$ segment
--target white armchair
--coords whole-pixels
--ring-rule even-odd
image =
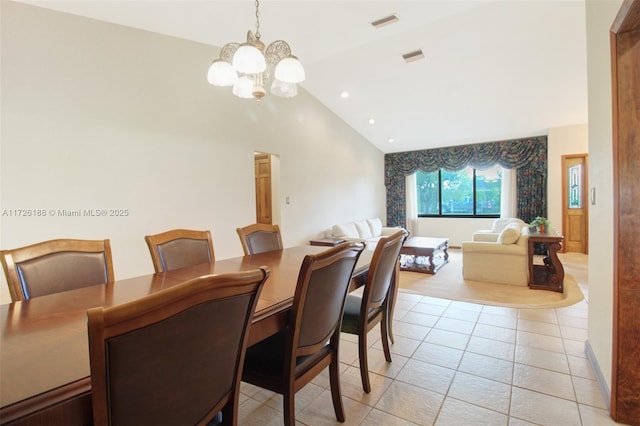
[[[487,241],[492,233],[486,232],[481,234],[482,241],[467,241],[462,243],[461,247],[463,262],[463,279],[470,280],[527,286],[528,282],[529,269],[528,248],[529,229],[527,225],[520,227],[520,223],[516,222],[509,225],[499,233],[494,241]]]
[[[488,230],[480,230],[475,232],[472,236],[472,241],[477,241],[496,242],[501,231],[513,222],[519,225],[520,229],[524,227],[528,227],[528,224],[520,219],[516,218],[498,218],[500,219],[495,219],[492,225],[492,228]]]

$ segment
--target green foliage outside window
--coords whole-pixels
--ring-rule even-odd
[[[430,173],[416,172],[418,216],[481,216],[498,217],[500,213],[500,205],[502,174],[502,169],[499,165],[486,170],[476,170],[470,167],[456,171],[442,170]]]

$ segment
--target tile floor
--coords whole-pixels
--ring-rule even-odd
[[[584,346],[587,337],[588,291],[586,283],[586,256],[564,260],[571,264],[586,299],[576,305],[555,309],[514,309],[447,300],[399,292],[394,321],[395,344],[391,348],[393,361],[386,364],[379,339],[379,328],[370,331],[369,363],[372,392],[365,395],[360,382],[356,336],[344,334],[341,343],[341,383],[346,416],[345,425],[556,425],[613,425],[591,367],[585,357]],[[298,425],[337,425],[330,396],[327,371],[296,394],[296,420]],[[239,425],[280,425],[283,421],[281,396],[259,388],[242,383]]]

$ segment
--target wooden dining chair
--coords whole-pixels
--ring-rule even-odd
[[[349,294],[346,301],[341,331],[347,333],[358,335],[359,364],[363,388],[366,393],[370,393],[371,389],[368,371],[367,346],[367,334],[375,325],[380,324],[382,343],[386,361],[391,363],[391,357],[389,343],[389,334],[391,323],[392,299],[394,295],[391,291],[395,273],[397,269],[400,250],[408,233],[404,230],[399,230],[391,235],[381,238],[377,244],[370,264],[362,294]]]
[[[247,351],[242,380],[283,395],[284,425],[291,426],[295,425],[295,393],[329,366],[330,384],[335,414],[338,421],[344,422],[345,418],[340,389],[338,360],[340,336],[340,328],[346,295],[354,268],[364,246],[346,242],[320,253],[305,256],[300,271],[287,327],[278,333],[250,347]]]
[[[237,228],[237,232],[239,236],[245,255],[250,255],[270,251],[283,249],[282,239],[280,229],[278,225],[262,224],[258,223],[256,224],[252,224],[241,228]]]
[[[0,251],[0,257],[10,292],[12,301],[20,301],[53,293],[61,292],[87,286],[107,283],[114,280],[114,273],[111,249],[109,240],[56,239],[42,242],[19,248]]]
[[[215,256],[212,239],[210,231],[191,230],[183,229],[175,229],[164,232],[158,234],[145,236],[145,240],[148,246],[154,267],[155,272],[164,272],[195,265],[203,263],[210,263],[215,261]]]
[[[248,271],[199,277],[121,305],[88,309],[87,313],[93,413],[94,424],[98,426],[147,425],[206,425],[221,411],[223,424],[236,425],[240,382],[245,352],[254,311],[263,285],[269,274],[269,269],[263,268]]]

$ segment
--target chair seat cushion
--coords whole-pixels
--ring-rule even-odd
[[[347,297],[344,310],[342,325],[342,332],[353,333],[357,332],[358,327],[360,322],[360,313],[362,302],[362,296],[349,294]]]
[[[284,355],[289,327],[274,335],[249,347],[246,352],[243,372],[243,376],[248,375],[257,376],[278,382],[283,380]],[[296,370],[303,371],[308,370],[307,366],[324,357],[329,349],[329,344],[313,355],[300,357],[296,361]]]

